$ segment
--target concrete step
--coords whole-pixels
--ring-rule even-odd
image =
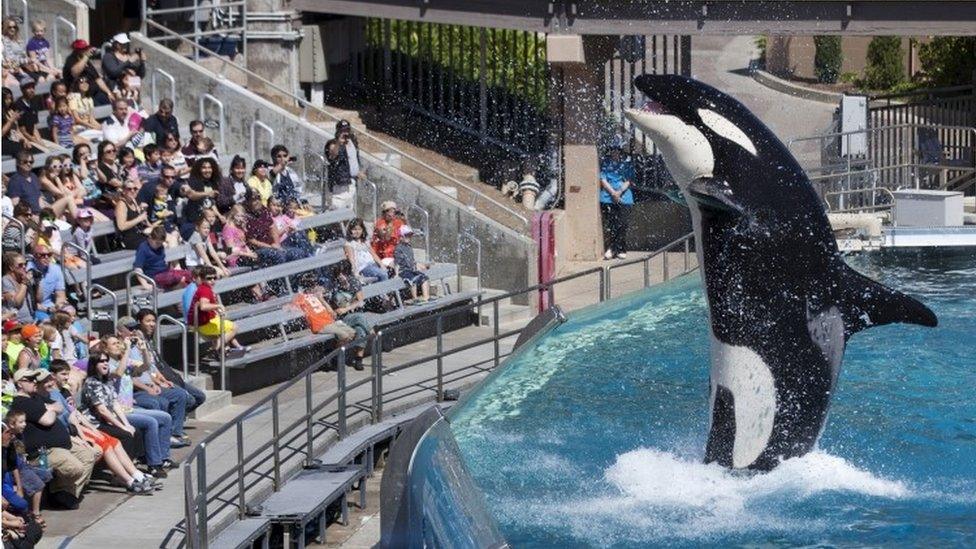
[[[232,405],[232,395],[230,391],[218,390],[205,390],[206,398],[205,402],[191,413],[190,417],[194,419],[204,419],[209,415],[220,411]]]
[[[185,383],[201,390],[209,390],[213,388],[212,377],[208,374],[201,374],[197,376],[192,374],[184,379]]]
[[[522,305],[518,305],[502,300],[498,306],[498,326],[505,326],[509,324],[518,323],[524,324],[533,318],[534,314],[532,307]],[[483,326],[493,326],[494,320],[494,305],[487,305],[482,308],[480,319]]]

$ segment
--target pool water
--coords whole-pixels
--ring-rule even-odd
[[[819,448],[766,474],[741,474],[702,464],[708,418],[708,347],[706,307],[697,273],[582,312],[530,345],[451,413],[452,427],[465,463],[507,540],[515,547],[799,545],[976,546],[976,253],[863,255],[849,260],[857,270],[921,299],[940,316],[936,330],[906,325],[876,327],[855,335],[848,345],[837,391]]]

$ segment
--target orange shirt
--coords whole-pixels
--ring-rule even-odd
[[[381,217],[375,223],[373,236],[371,242],[372,248],[381,259],[393,257],[394,250],[399,240],[399,231],[401,227],[405,225],[404,219],[396,218],[390,223],[386,219]],[[386,228],[388,224],[392,224],[392,232],[389,238],[383,239],[378,237],[381,230]]]

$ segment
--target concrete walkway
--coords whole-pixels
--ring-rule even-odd
[[[748,73],[749,60],[758,57],[752,36],[695,36],[692,40],[692,76],[736,98],[752,111],[785,143],[794,138],[824,133],[830,126],[835,106],[789,95],[771,89],[755,81]],[[803,164],[804,156],[818,154],[814,142],[812,147],[799,148],[798,158]]]

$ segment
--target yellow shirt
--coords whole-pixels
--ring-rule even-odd
[[[260,195],[260,199],[265,206],[272,194],[272,183],[270,179],[261,180],[256,176],[251,176],[247,181],[247,185]]]

